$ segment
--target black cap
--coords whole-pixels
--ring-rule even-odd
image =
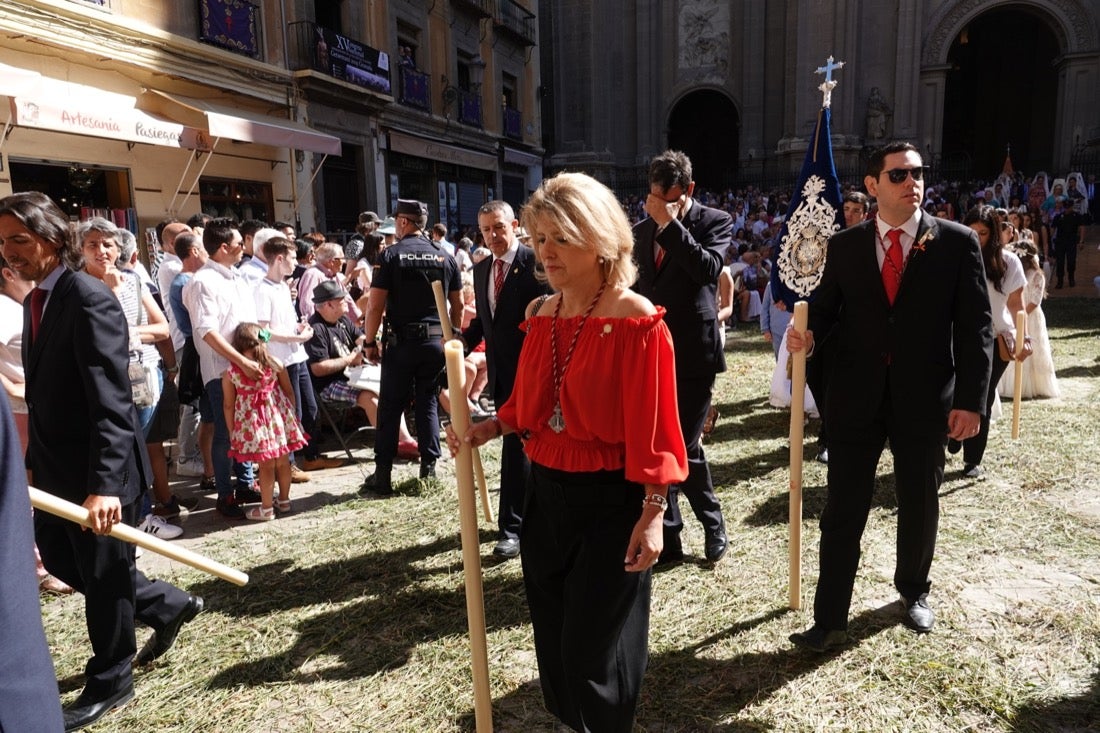
[[[394,212],[394,216],[401,215],[415,217],[427,217],[429,213],[427,205],[424,203],[416,200],[398,199],[397,206]]]
[[[378,223],[382,221],[376,212],[370,211],[364,211],[358,215],[358,223],[361,224]]]
[[[314,303],[321,303],[330,301],[343,299],[347,294],[337,281],[324,281],[316,286],[313,290],[313,299]]]

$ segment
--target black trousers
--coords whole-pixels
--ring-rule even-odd
[[[1055,242],[1053,247],[1055,260],[1055,273],[1057,280],[1057,284],[1061,285],[1066,271],[1072,280],[1075,276],[1077,252],[1078,247],[1075,230],[1071,243],[1061,243]]]
[[[530,463],[523,449],[523,445],[518,435],[513,433],[503,436],[502,440],[498,518],[499,538],[519,539],[523,516],[523,507],[527,484],[530,474]]]
[[[703,426],[710,407],[714,377],[696,379],[677,379],[677,396],[679,416],[688,458],[688,475],[683,483],[669,486],[668,499],[669,505],[664,518],[664,533],[665,547],[672,549],[680,547],[679,535],[683,528],[683,519],[679,504],[680,492],[686,497],[695,515],[705,530],[714,531],[724,527],[721,506],[714,492],[713,481],[701,441]]]
[[[814,605],[814,623],[828,630],[846,629],[853,588],[860,557],[860,543],[870,509],[877,466],[888,439],[893,454],[898,509],[894,585],[903,597],[914,600],[930,589],[929,573],[934,553],[938,527],[938,491],[942,482],[945,458],[946,429],[916,432],[904,415],[894,415],[887,401],[871,425],[859,432],[831,427],[829,439],[828,496],[821,519],[820,570]]]
[[[651,571],[632,573],[624,571],[625,554],[632,531],[641,514],[643,486],[625,481],[622,471],[567,473],[532,464],[522,531],[522,562],[526,593],[532,621],[541,684],[547,709],[575,730],[587,733],[630,733],[644,672],[647,666]]]
[[[987,397],[985,414],[981,416],[979,432],[973,437],[963,441],[963,459],[966,464],[981,465],[988,441],[990,426],[990,411],[995,400],[999,381],[1010,363],[1001,358],[996,340],[994,340],[992,364],[992,370]]]
[[[440,338],[419,340],[405,340],[387,348],[382,362],[378,417],[375,439],[376,464],[391,467],[397,452],[400,418],[406,405],[410,389],[414,390],[417,439],[422,463],[434,461],[441,456],[438,415],[438,378],[446,363]]]
[[[131,661],[136,651],[135,619],[156,630],[160,630],[183,611],[189,600],[189,594],[163,581],[149,579],[135,567],[134,545],[88,531],[76,524],[39,511],[35,513],[35,538],[46,570],[84,595],[86,622],[93,655],[87,662],[85,692],[96,697],[106,697],[132,682]],[[122,521],[132,526],[136,522],[141,499],[122,507]]]

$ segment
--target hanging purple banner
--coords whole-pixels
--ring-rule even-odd
[[[200,40],[229,50],[255,58],[259,58],[259,47],[257,21],[258,7],[250,0],[198,0],[201,20]]]

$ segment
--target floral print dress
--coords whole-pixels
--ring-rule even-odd
[[[293,406],[280,387],[274,371],[269,367],[265,367],[259,380],[251,380],[233,363],[228,373],[236,391],[229,455],[240,461],[262,461],[276,458],[305,446],[307,437],[296,416]]]

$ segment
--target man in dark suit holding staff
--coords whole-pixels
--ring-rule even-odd
[[[668,311],[664,317],[674,342],[678,410],[689,463],[689,476],[683,483],[669,488],[661,563],[674,562],[683,558],[680,532],[684,528],[677,495],[683,492],[704,529],[706,561],[718,562],[729,546],[724,521],[700,438],[709,409],[715,376],[726,369],[717,320],[717,283],[732,235],[732,218],[724,212],[701,205],[691,197],[694,189],[691,161],[680,151],[668,150],[654,158],[649,165],[650,192],[644,204],[649,217],[634,227],[635,247],[634,256],[639,268],[634,290]]]
[[[805,349],[812,359],[814,343],[829,338],[831,367],[825,399],[829,425],[828,499],[821,518],[820,571],[814,603],[814,626],[790,637],[795,644],[819,653],[847,643],[848,612],[860,555],[860,539],[869,513],[877,464],[887,440],[893,453],[898,511],[897,552],[894,582],[905,607],[904,623],[919,634],[931,631],[935,617],[926,599],[938,525],[938,492],[943,476],[947,438],[964,439],[977,433],[991,368],[992,324],[978,239],[967,227],[934,219],[921,210],[924,170],[918,149],[907,143],[892,143],[873,153],[869,161],[865,187],[878,202],[878,217],[838,233],[830,241],[823,277],[810,308],[809,327],[803,335],[788,326],[788,349],[793,354]]]
[[[474,348],[484,337],[488,375],[488,385],[495,405],[502,405],[511,396],[525,334],[519,327],[529,303],[541,294],[549,292],[548,286],[536,278],[534,250],[520,244],[518,237],[518,222],[510,205],[500,200],[487,202],[478,211],[478,222],[485,244],[493,254],[474,266],[473,273],[477,315],[462,335],[467,347]],[[506,559],[515,558],[520,552],[519,538],[525,489],[530,467],[518,435],[512,434],[503,437],[498,520],[499,536],[493,554]]]
[[[76,701],[64,711],[65,731],[83,728],[133,698],[132,663],[143,664],[155,659],[172,647],[181,626],[203,610],[203,600],[161,581],[151,581],[134,568],[134,547],[107,536],[116,523],[135,524],[142,495],[152,479],[128,373],[129,334],[120,302],[105,284],[68,266],[74,260],[69,219],[48,196],[30,191],[0,199],[0,248],[10,267],[23,278],[38,282],[25,307],[23,350],[29,418],[29,444],[25,462],[34,486],[88,509],[92,531],[44,512],[35,512],[35,538],[47,571],[85,595],[86,620],[93,653],[85,668],[86,684]],[[135,618],[155,630],[145,647],[135,656]]]

